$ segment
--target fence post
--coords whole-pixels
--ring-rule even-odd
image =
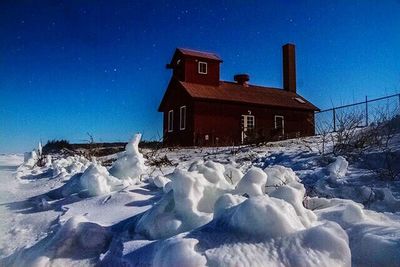
[[[366,110],[366,126],[368,126],[368,101],[367,96],[365,96],[365,100]]]
[[[399,102],[399,114],[400,112],[400,94],[398,94]]]
[[[333,109],[333,120],[334,132],[336,132],[336,111],[334,107]]]

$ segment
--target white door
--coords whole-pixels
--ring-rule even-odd
[[[242,115],[241,118],[241,142],[244,143],[247,139],[250,131],[251,132],[255,127],[255,117],[252,115]]]

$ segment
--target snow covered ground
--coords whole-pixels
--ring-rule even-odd
[[[63,158],[57,157],[47,158],[44,167],[32,167],[32,160],[21,155],[0,155],[0,262],[0,266],[69,266],[73,265],[126,266],[400,266],[400,182],[383,180],[355,161],[339,156],[320,157],[317,147],[320,137],[282,141],[258,147],[159,150],[156,154],[147,153],[150,158],[146,159],[138,150],[140,135],[136,135],[123,152],[113,156],[116,160],[109,169],[101,165],[102,158],[89,160],[79,156]],[[166,156],[172,163],[156,167],[150,164],[154,158],[162,158]],[[398,140],[394,146],[399,153]]]

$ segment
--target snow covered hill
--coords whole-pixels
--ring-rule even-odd
[[[356,160],[330,154],[322,156],[318,151],[319,137],[283,141],[261,146],[251,146],[236,148],[206,148],[145,151],[145,158],[137,147],[141,136],[137,134],[126,148],[125,152],[103,158],[89,159],[79,156],[60,157],[56,155],[47,158],[43,167],[32,165],[32,157],[23,159],[22,155],[0,155],[0,178],[3,184],[0,188],[0,266],[174,266],[400,266],[400,181],[383,180]],[[116,159],[111,168],[103,167],[101,161]],[[398,135],[393,144],[394,151],[400,153]]]

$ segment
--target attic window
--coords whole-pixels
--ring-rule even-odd
[[[306,102],[302,99],[298,97],[293,98],[300,103],[305,104]]]
[[[199,61],[198,64],[198,73],[201,74],[207,74],[207,64],[208,63]]]

